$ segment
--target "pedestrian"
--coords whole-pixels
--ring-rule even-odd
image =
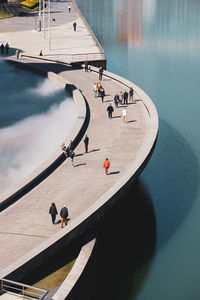
[[[93,84],[93,88],[94,96],[95,98],[99,96],[98,95],[97,84],[95,83]]]
[[[52,18],[52,24],[54,27],[55,23],[55,18]]]
[[[115,107],[118,108],[119,98],[118,94],[117,93],[114,97],[114,99]]]
[[[85,72],[88,72],[88,61],[85,61]]]
[[[62,143],[61,148],[65,156],[68,157],[67,152],[67,148],[65,144],[66,143]]]
[[[4,54],[4,44],[2,43],[0,47],[1,49],[1,54]]]
[[[119,103],[122,104],[123,96],[123,92],[121,90],[119,93]]]
[[[129,100],[135,103],[135,101],[133,101],[134,93],[134,91],[132,87],[130,87],[129,94]]]
[[[102,87],[101,83],[99,81],[97,84],[98,96],[100,96],[100,91]]]
[[[108,175],[108,171],[110,166],[110,162],[107,157],[103,164],[103,166],[105,169],[105,174]]]
[[[103,70],[102,66],[100,66],[99,71],[99,80],[102,80]]]
[[[16,56],[18,60],[19,58],[19,51],[20,50],[16,49]]]
[[[85,149],[85,153],[89,153],[88,152],[89,138],[86,134],[84,140]]]
[[[127,121],[127,111],[125,107],[122,112],[122,117],[123,123],[126,123]]]
[[[128,104],[128,93],[129,92],[125,91],[123,96],[124,100],[124,104]]]
[[[73,144],[72,140],[69,141],[68,150],[71,151],[73,150]]]
[[[74,32],[75,30],[76,32],[77,24],[75,21],[73,24]]]
[[[100,92],[100,96],[102,100],[102,104],[104,102],[105,92],[104,88],[102,87],[101,86]]]
[[[61,228],[63,228],[63,224],[64,222],[66,226],[67,224],[68,210],[65,205],[64,205],[62,209],[60,210],[61,222]]]
[[[42,50],[40,50],[39,56],[43,56]]]
[[[8,41],[5,46],[6,52],[7,55],[9,51],[9,46]]]
[[[68,10],[70,14],[71,8],[71,7],[69,3],[68,6]]]
[[[108,118],[112,118],[112,114],[114,111],[114,110],[111,104],[107,107],[108,117]]]
[[[69,155],[71,162],[73,168],[74,166],[74,160],[75,152],[72,150],[70,150]]]
[[[49,209],[49,214],[51,214],[52,222],[54,225],[55,223],[56,215],[58,214],[57,209],[55,203],[52,203]]]

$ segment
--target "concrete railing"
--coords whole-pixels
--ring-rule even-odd
[[[0,196],[0,212],[4,209],[15,202],[27,193],[42,181],[52,173],[66,158],[59,147],[52,156],[43,163],[35,170],[30,174],[22,181],[18,184],[9,189],[8,191]],[[63,88],[66,88],[71,94],[76,104],[77,115],[77,119],[73,128],[69,135],[65,138],[64,142],[68,143],[71,139],[75,148],[78,145],[82,138],[87,128],[88,124],[89,112],[84,98],[82,94],[72,83],[68,82],[60,76],[52,72],[47,72],[47,78]],[[17,63],[17,64],[22,66],[23,62]],[[31,70],[31,66],[27,68]]]

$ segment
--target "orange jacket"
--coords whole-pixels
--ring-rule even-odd
[[[110,161],[106,160],[105,159],[103,166],[105,168],[109,168],[110,166]]]

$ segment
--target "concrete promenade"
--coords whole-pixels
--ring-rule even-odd
[[[67,63],[83,60],[94,60],[105,59],[103,51],[90,30],[86,25],[84,19],[80,16],[78,8],[71,1],[71,13],[68,12],[68,2],[52,1],[51,6],[50,26],[49,27],[48,8],[46,8],[45,19],[41,15],[42,25],[44,19],[44,30],[38,32],[38,13],[32,13],[31,15],[24,17],[16,17],[9,19],[0,20],[0,44],[8,42],[11,47],[19,49],[25,54],[34,55],[39,55],[41,49],[45,58],[62,61]],[[74,21],[77,23],[77,28],[75,33],[73,26]],[[53,26],[52,19],[55,18],[55,23]]]
[[[31,191],[15,203],[0,213],[0,242],[1,246],[0,251],[0,274],[1,278],[14,268],[15,261],[31,251],[41,244],[50,243],[51,236],[61,237],[75,227],[78,218],[91,208],[95,210],[94,206],[99,204],[101,199],[107,199],[119,186],[123,185],[132,174],[133,168],[136,172],[151,150],[156,138],[158,127],[158,120],[155,108],[149,101],[145,102],[147,97],[140,89],[133,85],[133,87],[137,92],[134,97],[135,103],[129,103],[127,107],[128,113],[128,123],[122,123],[122,113],[123,105],[115,109],[113,99],[115,94],[126,89],[125,85],[108,77],[103,77],[102,84],[107,94],[103,104],[100,98],[94,98],[92,87],[93,83],[99,81],[97,72],[85,72],[81,69],[66,69],[58,74],[81,90],[89,105],[90,113],[90,120],[87,134],[90,138],[89,153],[85,154],[82,140],[76,149],[75,165],[74,169],[68,159],[45,180]],[[11,47],[21,49],[31,55],[37,55],[41,47],[41,34],[30,30],[25,31],[14,25],[12,19],[4,20],[4,32],[0,33],[0,40],[8,41]],[[60,38],[60,33],[70,28],[70,43],[63,39],[63,49],[65,48],[66,54],[77,53],[77,32],[71,31],[71,23],[77,15],[73,12],[75,16],[67,15],[65,23],[58,25],[59,20],[56,16],[56,25],[61,29],[53,36]],[[53,226],[48,212],[51,202],[55,202],[59,212],[64,203],[69,209],[69,224],[61,230],[59,224]],[[85,32],[87,28],[78,20],[80,30],[80,39],[83,44],[79,50],[86,53],[96,51],[100,52],[99,48],[93,49],[93,38],[87,41],[88,36],[81,33]],[[106,176],[102,165],[107,156],[111,162],[110,175]],[[43,69],[47,68],[47,64],[24,58],[19,60],[28,64],[38,63],[38,68]],[[110,102],[114,108],[113,118],[108,120],[106,108]],[[47,52],[48,46],[48,40],[43,41],[42,51]],[[51,50],[54,55],[57,50],[61,51],[62,45],[58,44],[58,49]],[[25,42],[31,34],[31,44]],[[9,24],[12,32],[5,29]],[[131,85],[126,80],[122,79],[126,84]],[[117,80],[121,79],[113,75]],[[58,5],[64,4],[58,2]]]

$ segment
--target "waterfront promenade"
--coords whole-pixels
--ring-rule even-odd
[[[115,94],[126,89],[125,85],[108,77],[103,77],[102,84],[107,94],[103,104],[100,98],[94,98],[92,87],[94,82],[99,81],[97,72],[86,72],[82,69],[67,69],[60,72],[59,66],[52,64],[52,68],[61,76],[81,90],[89,105],[90,115],[90,122],[86,133],[90,137],[89,153],[85,154],[83,140],[75,150],[75,168],[71,166],[69,158],[44,181],[15,203],[0,213],[0,244],[5,246],[0,248],[0,275],[4,276],[6,268],[18,259],[49,239],[53,235],[58,233],[65,234],[72,228],[78,217],[86,211],[103,197],[116,190],[120,179],[126,184],[126,176],[132,176],[128,174],[134,169],[129,167],[135,165],[135,172],[142,163],[150,151],[149,145],[153,146],[156,138],[158,127],[157,114],[153,104],[150,108],[146,106],[144,93],[135,93],[134,99],[136,103],[129,103],[127,107],[128,113],[127,123],[122,122],[122,113],[123,105],[115,109],[113,99]],[[22,49],[30,55],[34,55],[38,52],[40,40],[36,32],[31,48],[27,48],[26,38],[32,32],[28,30],[23,32],[16,27],[16,33],[13,24],[12,32],[4,32],[0,34],[0,40],[9,41],[10,46]],[[60,229],[60,224],[52,225],[48,212],[51,202],[55,202],[59,212],[64,204],[68,207],[70,222],[64,229]],[[37,64],[39,69],[51,69],[47,63],[22,57],[20,61],[27,64]],[[77,32],[71,31],[70,50],[73,54],[77,50]],[[110,175],[106,176],[102,165],[107,156],[111,162]],[[106,109],[110,102],[114,108],[113,119],[108,119]],[[21,36],[21,39],[16,40],[15,35]],[[48,40],[46,40],[46,49],[48,48]],[[82,24],[84,30],[88,29]],[[92,44],[93,38],[89,37]]]

